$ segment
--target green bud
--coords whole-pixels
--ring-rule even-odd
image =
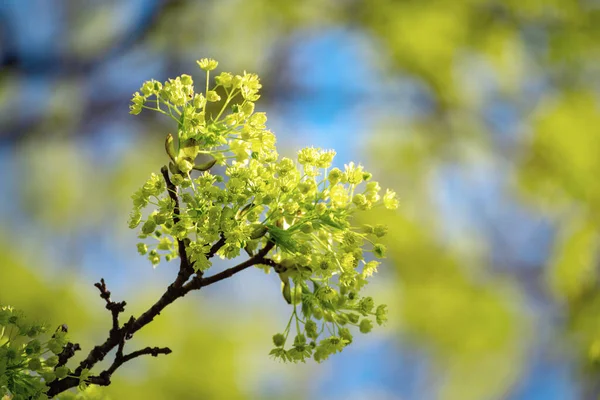
[[[171,178],[171,182],[176,186],[182,186],[185,180],[185,178],[181,175],[181,171],[175,167],[176,172],[177,171]]]
[[[373,247],[373,252],[376,257],[380,258],[384,258],[386,253],[386,248],[383,244],[379,243],[376,243]]]
[[[177,175],[181,174],[181,172],[173,162],[169,162],[169,170],[174,176]],[[173,184],[177,186],[178,186],[178,184],[174,182],[173,177],[171,179]]]
[[[313,312],[313,316],[318,320],[320,320],[324,317],[322,309],[318,307],[314,307]]]
[[[186,174],[193,169],[194,165],[192,161],[188,159],[184,158],[180,158],[177,163],[177,167],[182,173]]]
[[[213,167],[216,164],[217,160],[213,158],[212,160],[208,161],[205,163],[197,165],[194,165],[193,169],[200,171],[206,171]]]
[[[59,360],[58,356],[54,355],[55,356],[48,357],[45,361],[45,365],[48,367],[53,367],[57,365],[59,361]]]
[[[184,74],[183,73],[180,77],[180,80],[183,85],[188,86],[193,84],[193,81],[190,75]]]
[[[227,72],[223,72],[214,78],[217,84],[227,88],[231,87],[232,83],[233,75]]]
[[[175,161],[176,159],[176,151],[174,145],[174,140],[173,135],[169,133],[166,138],[165,144],[165,148],[167,153],[171,160]]]
[[[254,111],[255,107],[254,103],[250,101],[246,101],[241,108],[241,111],[247,116],[251,115]]]
[[[152,233],[153,233],[156,228],[156,223],[154,220],[154,219],[149,218],[143,225],[141,231],[142,229],[142,233],[148,235]]]
[[[217,93],[217,92],[213,90],[209,90],[206,95],[206,97],[207,101],[212,102],[217,102],[222,99],[221,98]]]
[[[368,333],[372,330],[373,326],[371,320],[364,318],[366,319],[362,319],[359,326],[360,332],[364,334]]]
[[[335,320],[334,315],[330,312],[329,311],[325,311],[323,314],[323,316],[324,320],[331,323],[335,322]]]
[[[280,333],[276,333],[278,334],[273,335],[273,342],[276,347],[280,347],[284,346],[286,339],[284,335]]]
[[[328,179],[331,185],[334,185],[341,181],[342,175],[343,177],[343,172],[338,168],[334,168],[329,172]]]
[[[373,233],[378,237],[382,237],[386,235],[388,231],[388,227],[385,225],[381,224],[377,224],[374,228]]]
[[[339,336],[343,339],[348,341],[348,345],[350,343],[352,343],[353,337],[348,328],[340,328],[339,331]]]
[[[28,364],[28,368],[33,371],[39,371],[41,368],[42,370],[42,364],[39,358],[32,358],[29,362]]]
[[[336,322],[339,323],[341,325],[345,325],[349,320],[346,314],[342,313],[338,314],[337,313]],[[343,299],[342,297],[341,299]]]
[[[376,312],[376,321],[378,325],[381,325],[387,321],[387,312],[386,305],[382,304],[377,307]]]
[[[129,229],[133,229],[137,227],[141,221],[142,214],[141,213],[138,209],[136,209],[131,212],[130,217],[128,223]]]
[[[367,204],[367,200],[364,194],[356,194],[352,199],[352,201],[356,206],[361,207],[365,207]]]
[[[272,203],[274,199],[272,195],[266,194],[268,195],[263,196],[262,202],[264,205],[268,205]]]
[[[308,234],[312,233],[314,230],[312,223],[309,221],[303,224],[302,223],[301,230],[302,232]]]
[[[318,336],[317,325],[314,321],[309,319],[306,323],[305,326],[306,335],[310,338],[315,340]]]
[[[357,324],[360,318],[361,317],[357,314],[353,313],[348,313],[347,315],[349,322],[353,324]]]
[[[324,203],[319,203],[315,205],[315,210],[317,214],[322,215],[327,209],[327,205]]]
[[[288,304],[292,304],[291,287],[289,280],[288,278],[287,280],[281,282],[282,290],[282,294],[284,298]]]
[[[260,223],[256,223],[251,225],[251,230],[250,239],[253,240],[263,237],[266,233],[268,229],[266,226]]]
[[[211,58],[203,58],[203,59],[196,61],[200,68],[206,71],[210,71],[216,69],[218,65],[217,61]]]
[[[56,355],[60,354],[63,351],[63,347],[60,341],[55,339],[50,339],[47,345],[48,349],[53,353]]]
[[[30,341],[26,347],[25,350],[26,354],[29,355],[36,353],[38,353],[41,349],[41,344],[39,340],[35,339],[31,341]]]
[[[157,252],[156,250],[151,250],[148,255],[148,258],[154,267],[160,263],[160,256]]]
[[[294,346],[298,347],[306,345],[306,338],[303,334],[299,334],[295,337],[294,342]]]
[[[196,158],[198,154],[200,149],[198,141],[192,138],[182,141],[179,152],[179,158],[186,158],[192,161]]]
[[[374,306],[374,302],[372,298],[370,297],[365,297],[359,302],[358,309],[363,315],[365,315],[369,314],[372,310]]]
[[[70,371],[68,367],[66,366],[63,366],[56,368],[55,372],[58,379],[62,379],[66,377],[69,373]]]
[[[368,224],[364,224],[362,227],[362,231],[367,234],[371,234],[374,233],[374,228],[373,226]]]
[[[55,380],[56,378],[56,374],[52,371],[48,371],[50,372],[44,372],[40,373],[45,382],[51,382]]]

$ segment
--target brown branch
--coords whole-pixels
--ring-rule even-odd
[[[111,332],[116,331],[119,329],[118,315],[123,312],[126,305],[126,301],[118,302],[113,302],[110,298],[111,292],[107,290],[105,282],[103,277],[100,282],[93,285],[98,288],[100,292],[100,297],[106,301],[106,309],[111,310],[113,324]]]
[[[191,281],[184,285],[183,289],[192,290],[207,286],[232,276],[237,273],[242,271],[247,268],[254,265],[263,263],[266,259],[264,258],[275,245],[273,242],[269,241],[258,253],[246,261],[209,277],[204,278],[202,277],[196,277]]]
[[[107,369],[103,371],[97,376],[90,376],[86,381],[89,383],[105,386],[110,385],[111,381],[110,379],[113,373],[123,364],[133,359],[143,355],[151,355],[156,358],[159,354],[163,354],[167,355],[173,352],[169,348],[147,347],[143,349],[135,351],[126,355],[121,354],[117,356],[111,366]]]
[[[225,245],[226,241],[226,239],[223,233],[221,233],[219,241],[218,241],[212,246],[207,255],[208,259],[212,258],[217,252],[220,249]]]
[[[193,290],[197,290],[230,277],[239,272],[251,266],[262,263],[269,265],[275,261],[264,258],[275,245],[274,242],[268,241],[263,248],[246,261],[226,270],[207,278],[203,277],[202,273],[198,273],[193,279],[185,283],[193,273],[193,267],[187,258],[185,241],[178,240],[181,263],[177,278],[167,288],[158,301],[136,319],[132,316],[123,326],[119,328],[118,317],[119,313],[124,312],[125,302],[113,302],[110,298],[110,294],[103,279],[94,285],[100,290],[101,296],[107,303],[106,308],[111,311],[113,318],[112,327],[107,338],[103,344],[94,347],[73,373],[71,376],[51,382],[47,393],[49,398],[78,385],[80,377],[84,369],[90,369],[97,363],[103,360],[110,351],[117,347],[115,358],[111,366],[97,376],[91,376],[86,381],[93,384],[109,385],[111,375],[124,363],[144,354],[150,354],[154,356],[161,354],[168,354],[172,351],[167,348],[149,347],[123,356],[125,341],[131,339],[136,332],[148,324],[170,304]],[[167,170],[164,166],[161,170],[165,179],[170,198],[175,202],[173,217],[174,224],[180,221],[180,211],[176,188],[170,180]],[[221,233],[220,239],[211,246],[207,257],[212,258],[226,243],[225,236]]]
[[[72,358],[75,354],[75,352],[81,350],[81,346],[77,343],[67,342],[62,351],[58,356],[59,360],[57,364],[54,368],[55,370],[60,367],[65,365],[71,357]],[[68,332],[68,326],[65,324],[63,324],[57,328],[56,332],[60,331],[64,332]],[[53,339],[55,336],[53,334]]]
[[[177,243],[180,260],[180,266],[177,278],[172,285],[174,287],[180,287],[187,281],[194,271],[192,266],[187,256],[186,244],[182,239],[177,239]],[[170,179],[167,166],[164,166],[160,169],[166,184],[168,195],[174,203],[173,214],[173,223],[176,224],[180,222],[180,207],[177,188]]]
[[[262,264],[272,267],[276,273],[280,273],[284,272],[288,269],[287,268],[271,259],[265,258],[264,258],[261,263]]]

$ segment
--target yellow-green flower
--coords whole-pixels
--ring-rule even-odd
[[[202,70],[209,71],[216,69],[219,63],[215,60],[210,58],[203,58],[199,60],[198,59],[197,63]]]

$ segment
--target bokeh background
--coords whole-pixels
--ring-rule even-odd
[[[72,338],[87,351],[106,336],[110,318],[92,284],[104,276],[116,300],[128,300],[127,313],[137,314],[154,302],[174,274],[175,265],[162,263],[155,271],[135,250],[136,235],[126,227],[131,193],[165,162],[163,143],[170,122],[148,112],[136,117],[127,114],[130,96],[147,79],[163,80],[188,72],[202,79],[194,60],[210,56],[220,61],[219,70],[258,72],[265,87],[257,108],[267,113],[282,154],[291,155],[309,145],[337,149],[339,166],[355,159],[400,194],[399,211],[370,217],[390,224],[389,258],[368,291],[389,305],[390,321],[323,364],[283,365],[268,358],[272,334],[283,329],[289,314],[276,277],[254,269],[177,302],[136,336],[131,346],[168,346],[175,352],[167,357],[136,359],[117,372],[111,386],[87,394],[92,399],[597,399],[600,392],[600,295],[598,273],[600,211],[600,2],[593,0],[464,0],[460,1],[338,0],[277,1],[273,0],[132,0],[114,1],[1,0],[0,11],[0,300],[56,324],[68,323]]]

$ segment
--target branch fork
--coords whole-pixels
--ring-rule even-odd
[[[85,383],[107,386],[111,384],[111,376],[121,365],[143,355],[149,355],[156,357],[161,354],[169,354],[173,351],[167,347],[148,347],[125,354],[124,350],[126,341],[133,338],[134,334],[148,324],[170,304],[190,292],[212,284],[228,278],[254,265],[263,264],[276,268],[278,264],[265,256],[276,246],[274,242],[270,241],[261,249],[257,252],[248,254],[250,258],[240,264],[205,278],[202,272],[195,272],[193,266],[187,255],[187,244],[185,240],[177,240],[180,264],[176,278],[167,288],[158,301],[137,318],[131,317],[121,326],[119,322],[119,315],[125,311],[126,301],[115,302],[111,298],[111,293],[108,289],[104,278],[93,285],[100,291],[100,296],[106,303],[105,308],[111,312],[112,325],[107,338],[103,343],[94,347],[72,374],[62,379],[58,379],[49,383],[48,397],[52,397],[80,384],[80,378],[85,370],[89,370],[96,364],[104,359],[108,353],[116,347],[115,357],[110,367],[96,375],[85,378]],[[174,203],[173,222],[177,224],[180,220],[180,207],[177,187],[170,180],[168,168],[164,166],[160,169],[164,178],[169,196]],[[80,347],[76,344],[68,343],[61,354],[59,365],[64,365]],[[227,242],[222,233],[220,239],[211,246],[207,258],[212,258]]]

